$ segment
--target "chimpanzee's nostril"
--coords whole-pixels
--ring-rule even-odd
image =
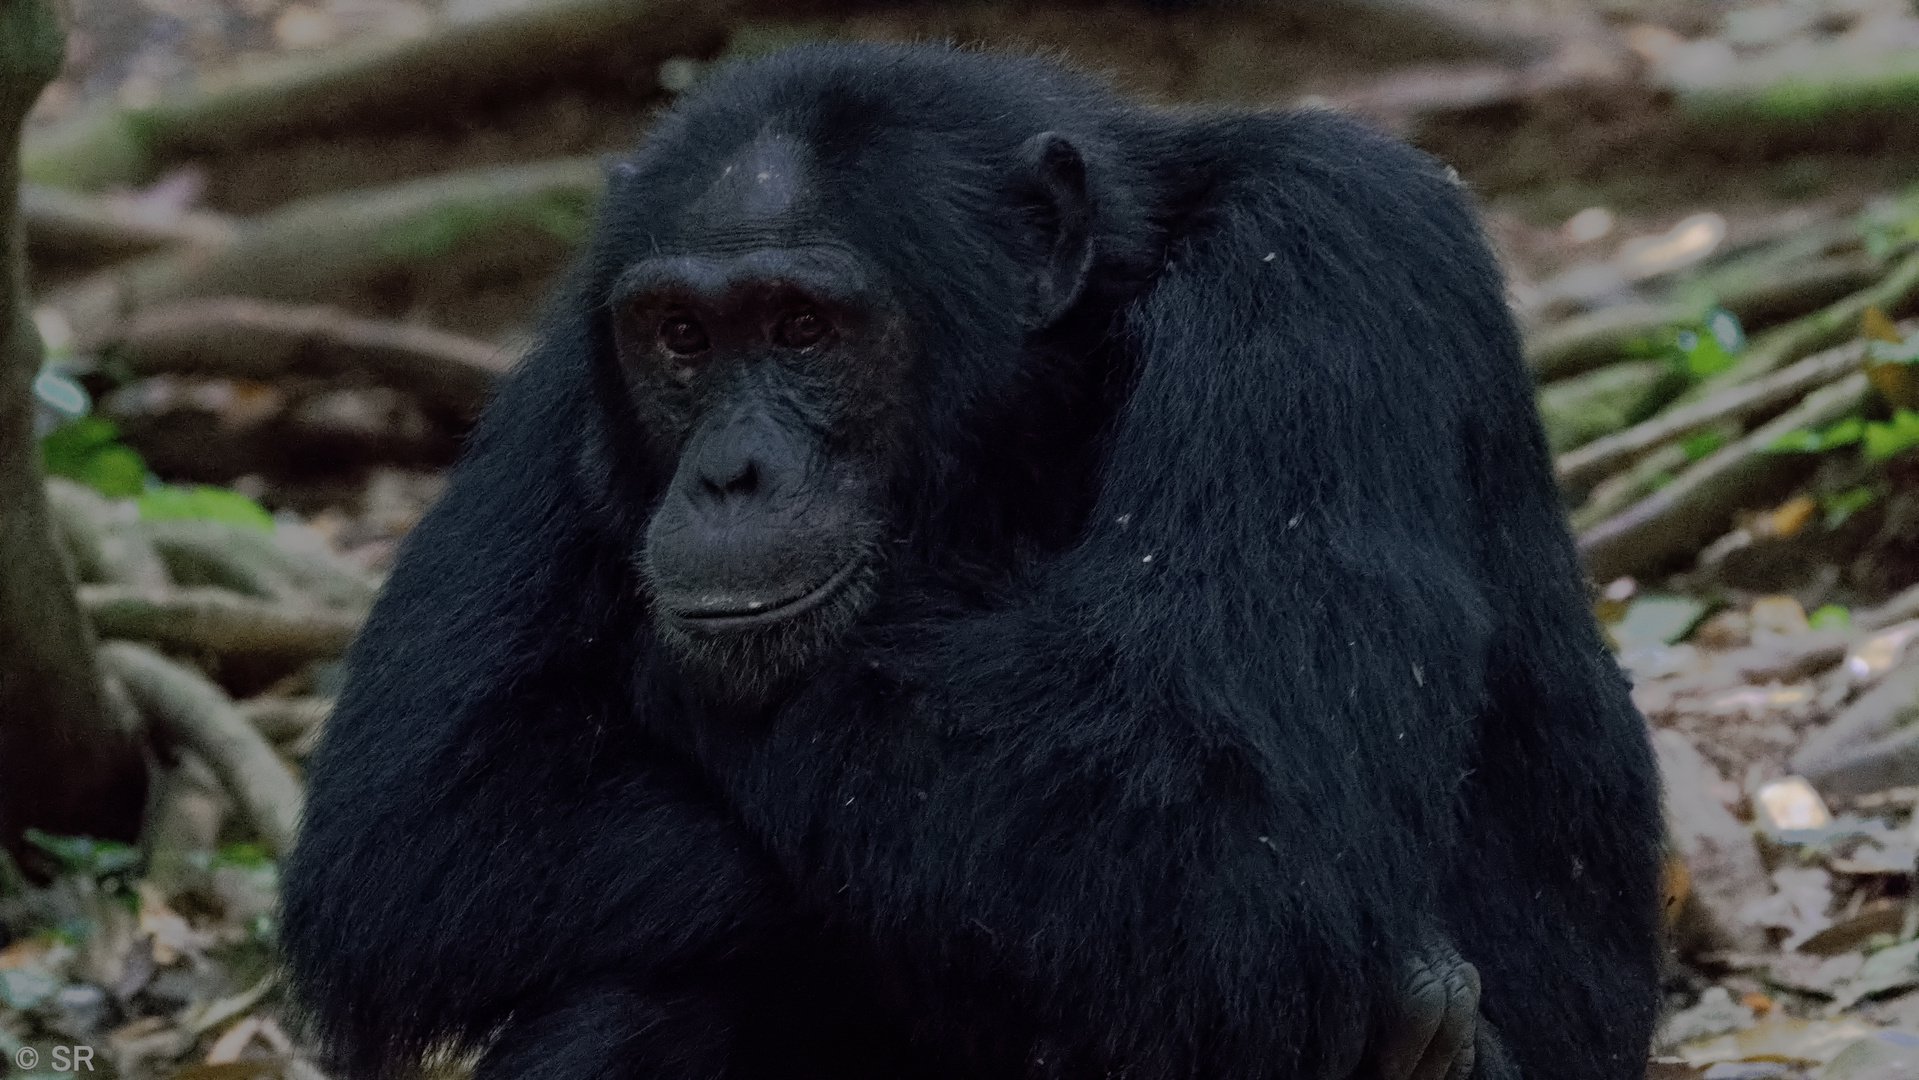
[[[702,488],[709,494],[716,497],[751,495],[759,489],[759,467],[752,457],[741,459],[733,469],[717,469],[704,473],[701,478]]]

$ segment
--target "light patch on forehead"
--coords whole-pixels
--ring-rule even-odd
[[[756,139],[722,169],[721,173],[700,200],[701,208],[706,214],[737,221],[763,221],[782,217],[797,211],[805,193],[804,154],[789,136],[768,134]]]

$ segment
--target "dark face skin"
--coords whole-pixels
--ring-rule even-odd
[[[658,457],[678,464],[646,531],[641,561],[657,630],[691,668],[728,696],[759,697],[803,668],[851,624],[871,599],[884,520],[881,498],[898,457],[913,361],[900,315],[872,285],[860,256],[815,227],[796,154],[783,140],[761,139],[737,158],[693,207],[674,249],[635,260],[621,274],[610,301],[618,356],[642,428]]]
[[[699,184],[684,209],[661,220],[647,252],[624,265],[609,295],[613,334],[625,386],[652,459],[676,465],[646,529],[639,562],[661,639],[713,690],[738,700],[764,700],[819,659],[872,603],[889,526],[886,497],[907,459],[923,359],[913,323],[868,259],[839,237],[821,206],[808,150],[786,136],[764,133]],[[1044,133],[1026,146],[1026,181],[1047,225],[1034,234],[1037,265],[1027,268],[1034,311],[1004,312],[1006,320],[1029,331],[1046,326],[1076,301],[1092,260],[1085,169],[1069,141]]]

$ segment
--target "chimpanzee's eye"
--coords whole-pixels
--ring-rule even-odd
[[[681,357],[692,356],[706,351],[710,344],[708,336],[699,321],[683,316],[673,316],[663,321],[659,330],[659,342],[669,353]]]
[[[807,308],[788,315],[780,322],[775,332],[776,343],[784,347],[798,349],[809,347],[823,339],[830,328],[826,319],[813,309]]]

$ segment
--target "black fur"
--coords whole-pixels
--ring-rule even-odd
[[[423,1051],[488,1046],[482,1077],[946,1076],[1331,1077],[1352,1071],[1431,925],[1479,969],[1482,1012],[1527,1078],[1617,1080],[1641,1076],[1655,1004],[1659,795],[1645,731],[1588,611],[1499,277],[1461,191],[1432,160],[1333,115],[1148,112],[1044,63],[935,48],[836,46],[800,49],[721,71],[668,115],[612,183],[593,242],[550,310],[541,341],[497,395],[443,499],[414,533],[352,658],[353,676],[311,764],[311,803],[286,879],[285,944],[297,985],[349,1076],[391,1078]],[[703,191],[721,162],[767,130],[797,138],[822,165],[818,215],[912,313],[913,373],[873,580],[857,614],[779,694],[727,698],[686,677],[653,628],[635,548],[674,465],[640,426],[612,367],[606,298],[624,260],[671,241],[652,229]],[[1061,132],[1084,157],[1093,233],[1091,273],[1057,320],[1035,317],[1035,193],[1014,183],[1041,132]]]

